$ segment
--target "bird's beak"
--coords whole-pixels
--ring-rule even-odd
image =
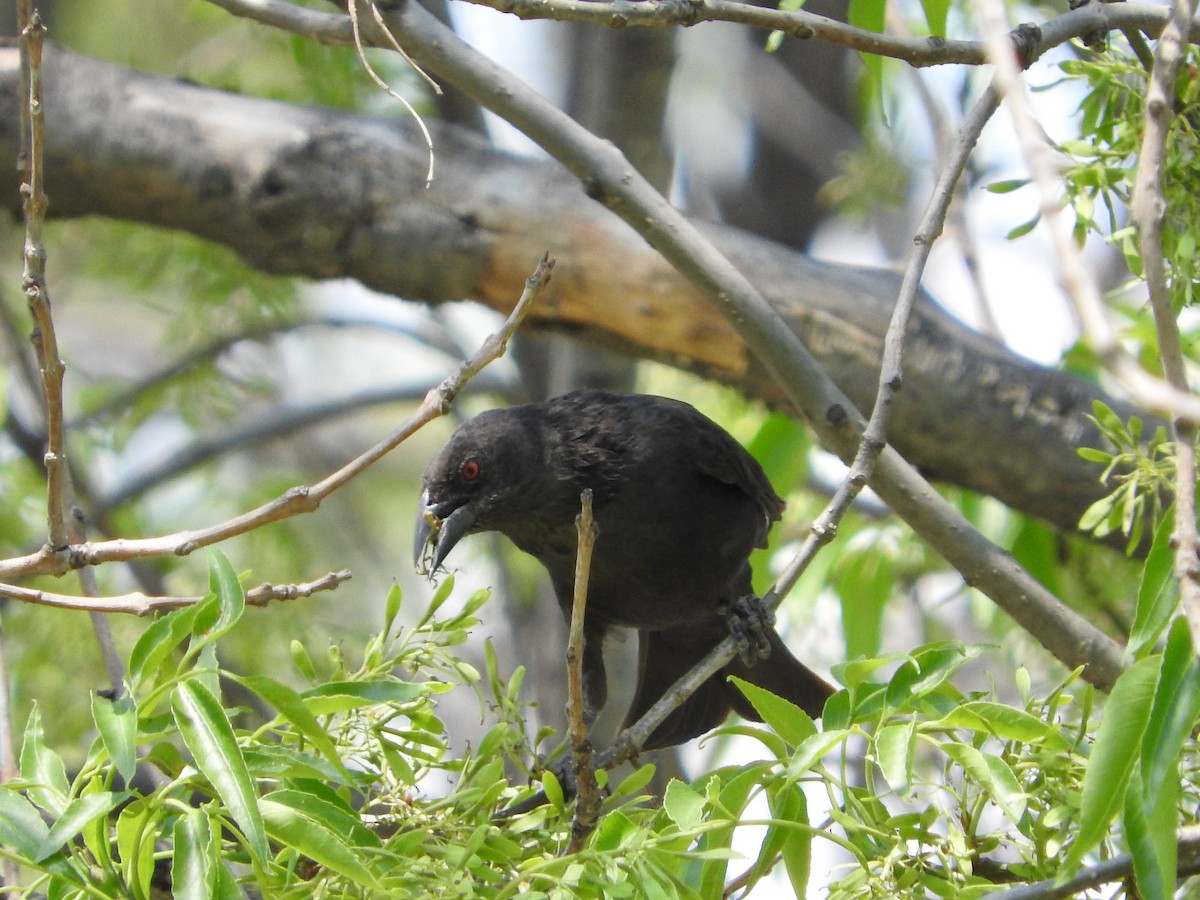
[[[447,508],[446,504],[431,504],[428,492],[423,492],[415,530],[414,551],[414,563],[419,572],[432,573],[438,569],[450,551],[470,530],[476,519],[476,514],[468,503],[455,509]]]

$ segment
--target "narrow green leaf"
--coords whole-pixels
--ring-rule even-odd
[[[24,797],[10,789],[0,788],[0,844],[13,848],[25,858],[34,859],[49,830],[37,809]]]
[[[173,900],[208,900],[215,896],[216,870],[219,866],[218,858],[214,851],[209,817],[202,809],[192,809],[177,820],[173,832],[173,845],[171,875]]]
[[[1167,626],[1179,603],[1180,592],[1174,569],[1174,550],[1170,542],[1174,531],[1173,505],[1167,511],[1155,531],[1149,552],[1144,565],[1134,618],[1125,653],[1132,658],[1138,658],[1151,650]]]
[[[211,655],[213,643],[233,628],[245,611],[245,595],[239,580],[228,560],[219,550],[212,550],[209,555],[209,593],[215,600],[215,617],[210,625],[208,620],[214,609],[210,601],[196,606],[204,606],[204,612],[197,614],[196,627],[199,633],[191,648],[191,652],[206,649]]]
[[[1011,768],[1001,759],[993,754],[983,752],[972,746],[955,742],[941,743],[942,750],[961,767],[964,773],[987,791],[989,796],[1013,822],[1018,821],[1024,813],[1026,802],[1024,794]]]
[[[377,835],[363,824],[359,814],[333,791],[322,785],[300,782],[297,789],[285,789],[269,793],[264,799],[290,808],[345,838],[347,845],[368,848],[378,848],[383,844]]]
[[[938,720],[929,725],[930,729],[967,728],[1005,740],[1013,740],[1028,744],[1038,743],[1055,750],[1065,750],[1069,745],[1059,728],[1030,713],[997,702],[980,700],[967,702],[955,707]]]
[[[767,690],[735,676],[729,678],[747,698],[766,724],[770,727],[792,747],[797,747],[805,740],[817,733],[817,728],[812,718],[803,710],[789,701]]]
[[[263,820],[272,838],[317,863],[359,884],[380,892],[382,887],[353,848],[345,840],[343,836],[330,829],[318,818],[287,804],[265,797],[258,801]]]
[[[1152,822],[1143,801],[1144,790],[1140,772],[1134,771],[1126,791],[1123,823],[1126,841],[1133,859],[1134,876],[1140,897],[1167,898],[1174,894],[1177,853],[1174,805],[1168,810],[1169,818],[1166,822]],[[1179,787],[1175,783],[1173,792],[1177,795]]]
[[[22,779],[29,783],[28,796],[33,802],[57,819],[66,808],[70,787],[63,761],[46,743],[39,706],[35,702],[32,707],[26,725],[20,756],[20,767]]]
[[[331,682],[320,685],[301,694],[304,703],[314,715],[322,715],[343,712],[369,705],[407,702],[439,688],[432,685],[385,680],[356,682]]]
[[[390,633],[401,606],[402,594],[399,584],[393,584],[388,593],[385,603],[385,609],[384,626],[382,634],[386,636]]]
[[[196,680],[187,680],[177,686],[171,696],[172,711],[181,734],[198,767],[211,784],[235,821],[241,829],[250,850],[260,864],[268,860],[269,850],[265,831],[251,779],[232,727],[223,709],[209,690]]]
[[[1037,225],[1040,221],[1040,213],[1024,223],[1013,228],[1006,234],[1006,239],[1010,240],[1014,240],[1023,236],[1031,232]]]
[[[914,723],[908,722],[890,725],[880,728],[874,739],[876,760],[885,779],[896,794],[905,799],[909,794],[911,784]]]
[[[1160,676],[1142,747],[1142,768],[1147,802],[1151,801],[1167,780],[1174,781],[1179,757],[1200,713],[1200,667],[1197,662],[1186,617],[1180,616],[1173,621],[1164,651]]]
[[[142,686],[154,676],[166,658],[190,635],[197,616],[205,603],[214,601],[203,601],[199,604],[174,611],[156,620],[145,629],[135,644],[130,656],[129,669],[131,683],[135,689]],[[174,674],[173,666],[170,674]]]
[[[1030,183],[1030,179],[1024,178],[1018,179],[1004,180],[990,183],[985,186],[986,190],[995,194],[1005,194],[1010,193],[1023,187]]]
[[[299,733],[309,740],[327,761],[341,772],[346,783],[353,783],[353,779],[345,768],[340,755],[330,735],[320,724],[301,695],[284,684],[266,676],[252,675],[234,678],[241,684],[264,700],[280,713]]]
[[[1064,876],[1074,871],[1087,853],[1101,841],[1123,800],[1126,787],[1140,754],[1143,735],[1146,729],[1159,676],[1160,659],[1149,657],[1134,664],[1119,677],[1108,699],[1084,777],[1078,831],[1062,865]]]
[[[126,792],[115,793],[109,792],[97,792],[77,798],[69,802],[58,816],[40,842],[33,856],[34,862],[40,862],[64,847],[66,843],[74,839],[86,827],[97,819],[106,816],[130,795]]]
[[[725,823],[706,830],[698,843],[699,849],[714,850],[729,850],[731,845],[736,824],[741,818],[752,792],[761,784],[763,775],[755,766],[739,770],[735,769],[727,780],[719,780],[715,773],[709,778],[707,794],[714,811],[710,821],[715,818]],[[714,897],[721,896],[728,869],[728,859],[710,859],[702,863],[697,881],[700,895],[704,897]],[[747,885],[747,893],[751,889],[752,885]]]
[[[93,693],[91,705],[93,718],[105,748],[119,775],[127,784],[135,777],[137,762],[137,711],[132,695],[125,691],[118,700],[114,701]]]
[[[445,602],[453,591],[455,577],[451,574],[446,576],[439,584],[424,613],[416,625],[416,629],[420,630],[433,618],[437,611]]]
[[[772,826],[778,841],[778,851],[782,857],[790,883],[796,897],[806,897],[811,868],[812,831],[806,828],[789,827],[779,824]],[[786,822],[794,822],[805,826],[809,825],[807,799],[800,784],[793,783],[783,786],[777,791],[768,793],[773,818]]]
[[[153,805],[143,798],[136,798],[120,809],[115,830],[121,870],[125,882],[137,896],[150,896],[154,868],[154,856],[158,822],[154,821],[163,813],[162,807]]]

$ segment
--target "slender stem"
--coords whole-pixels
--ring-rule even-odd
[[[596,778],[593,749],[588,733],[583,685],[583,661],[586,641],[584,626],[591,562],[597,534],[592,512],[592,491],[586,488],[581,494],[581,512],[576,520],[578,544],[567,657],[568,692],[567,711],[572,767],[577,795],[567,853],[576,853],[582,850],[597,821],[601,804],[601,798]]]
[[[48,545],[54,552],[64,549],[68,542],[65,520],[66,499],[62,393],[64,368],[59,356],[46,281],[46,253],[43,237],[47,200],[44,188],[43,156],[45,121],[42,91],[42,58],[45,29],[35,9],[21,29],[21,38],[27,70],[28,95],[21,114],[28,123],[23,129],[29,138],[25,151],[25,180],[21,187],[24,203],[25,233],[22,284],[35,324],[34,338],[46,421],[47,442],[44,457],[47,480]]]

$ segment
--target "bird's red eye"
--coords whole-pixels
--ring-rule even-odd
[[[461,464],[460,469],[461,476],[467,481],[474,481],[481,475],[481,467],[477,461],[473,459],[468,459]]]

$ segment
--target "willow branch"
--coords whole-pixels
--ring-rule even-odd
[[[592,513],[592,491],[586,488],[581,495],[581,511],[576,520],[578,543],[567,656],[568,699],[567,710],[572,768],[577,796],[567,853],[576,853],[582,850],[590,833],[594,830],[601,805],[601,798],[597,781],[593,750],[588,733],[583,685],[583,661],[586,641],[584,626],[591,561],[597,535],[597,530]]]

